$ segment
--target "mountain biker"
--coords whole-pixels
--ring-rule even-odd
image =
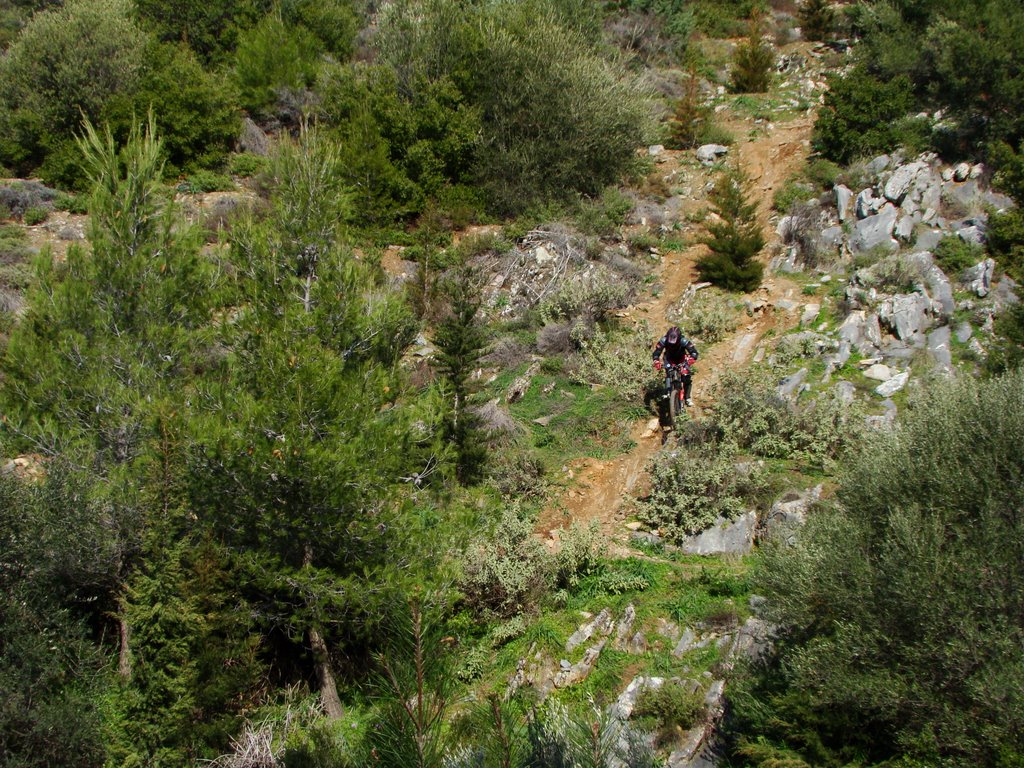
[[[693,402],[691,398],[692,378],[690,367],[698,357],[698,351],[693,342],[685,338],[678,326],[672,326],[662,338],[657,342],[652,355],[655,369],[661,371],[662,365],[661,357],[664,352],[664,364],[669,365],[676,365],[685,364],[682,380],[684,387],[685,406],[692,406]]]

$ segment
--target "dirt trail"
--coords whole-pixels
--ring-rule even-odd
[[[575,522],[598,521],[602,533],[610,540],[613,551],[624,552],[624,502],[638,491],[646,477],[645,466],[661,445],[661,431],[645,420],[634,423],[630,431],[635,447],[625,454],[609,460],[583,459],[570,465],[569,484],[539,516],[536,530],[552,547],[557,546],[558,531]],[[768,129],[738,119],[726,124],[735,136],[745,137],[758,128],[756,137],[736,142],[729,154],[751,178],[753,193],[759,197],[759,213],[769,245],[777,238],[768,223],[773,192],[807,160],[813,116],[809,115]],[[749,363],[761,339],[769,330],[792,327],[800,320],[797,314],[771,310],[777,300],[788,298],[798,300],[798,286],[780,275],[769,275],[759,290],[746,298],[765,300],[769,308],[751,318],[728,337],[712,347],[703,349],[694,382],[695,417],[711,404],[712,390],[721,371]],[[695,262],[707,249],[697,244],[683,251],[666,253],[655,273],[661,291],[630,308],[625,314],[636,322],[646,321],[655,333],[669,324],[668,313],[696,279]],[[679,153],[671,153],[670,162],[677,162]]]

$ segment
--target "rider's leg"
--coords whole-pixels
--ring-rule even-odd
[[[685,400],[687,405],[692,405],[691,395],[692,383],[692,375],[687,375],[683,377],[684,395]]]

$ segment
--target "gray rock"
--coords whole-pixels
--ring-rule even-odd
[[[664,154],[665,149],[663,145],[652,145],[648,147],[648,152],[649,156],[653,157],[657,157]]]
[[[660,616],[655,623],[655,632],[660,635],[672,641],[673,643],[677,641],[680,636],[680,629],[676,624]]]
[[[665,679],[661,677],[650,677],[636,676],[619,696],[610,709],[610,714],[620,720],[625,721],[629,719],[641,694],[647,690],[656,690],[664,684]]]
[[[839,222],[846,222],[850,216],[851,210],[851,203],[853,200],[853,192],[844,185],[840,184],[834,187],[834,191],[838,213]]]
[[[917,269],[926,283],[930,295],[933,300],[932,310],[936,315],[949,319],[955,310],[955,301],[952,287],[944,272],[935,264],[931,252],[921,251],[907,256],[906,261]]]
[[[602,640],[598,644],[587,649],[580,661],[572,665],[569,670],[562,669],[555,676],[553,681],[555,688],[564,688],[585,680],[596,665],[597,661],[607,640]]]
[[[636,610],[633,604],[629,604],[624,611],[622,617],[617,624],[616,630],[615,647],[618,650],[626,650],[630,639],[630,634],[636,618]]]
[[[677,657],[681,657],[686,653],[698,647],[698,638],[695,632],[692,628],[685,628],[679,641],[673,649],[672,654]]]
[[[887,398],[904,388],[910,377],[910,371],[905,371],[892,377],[892,378],[875,388],[875,393],[883,397]]]
[[[646,652],[648,648],[647,640],[645,634],[641,631],[637,631],[630,640],[627,649],[628,652],[632,654],[642,654]]]
[[[879,317],[883,325],[889,328],[898,339],[905,340],[927,329],[931,323],[926,313],[930,306],[930,301],[920,293],[897,295],[883,302],[879,310]]]
[[[1016,291],[1017,283],[1008,276],[1004,276],[992,289],[991,293],[996,307],[999,311],[1019,302],[1019,298]]]
[[[247,117],[243,119],[241,132],[238,141],[238,147],[243,152],[247,152],[261,156],[265,156],[269,155],[270,144],[269,140],[263,130],[250,118]]]
[[[866,320],[866,314],[865,310],[856,310],[849,313],[837,329],[837,334],[840,339],[848,342],[856,347],[861,342],[864,337],[864,328]]]
[[[985,190],[981,194],[982,201],[984,205],[989,206],[1000,213],[1004,212],[1015,207],[1015,203],[1013,199],[1006,195],[989,190]]]
[[[888,200],[897,205],[901,203],[909,191],[917,176],[924,172],[930,171],[928,165],[922,162],[915,162],[898,167],[884,184],[883,194]]]
[[[894,233],[897,239],[907,243],[912,240],[916,223],[913,217],[905,215],[898,219],[897,223],[894,229]]]
[[[732,521],[722,518],[717,519],[711,528],[686,540],[681,549],[686,554],[704,555],[719,554],[745,554],[750,552],[753,545],[754,531],[756,524],[756,512],[750,511]]]
[[[956,230],[956,235],[964,242],[970,244],[983,245],[986,241],[986,234],[983,228],[976,225],[973,225]]]
[[[846,364],[850,357],[852,351],[850,342],[841,339],[838,350],[834,353],[826,356],[825,360],[827,367],[826,376],[839,369]]]
[[[984,201],[984,196],[979,181],[975,180],[969,180],[962,183],[948,182],[942,183],[942,197],[951,204],[969,213],[980,211]]]
[[[761,659],[770,648],[776,628],[764,621],[750,616],[739,630],[730,655],[735,658],[744,658],[755,662]]]
[[[580,626],[568,639],[566,643],[566,650],[571,651],[575,648],[581,645],[595,635],[603,636],[607,636],[611,631],[614,626],[614,622],[611,612],[609,608],[605,608],[591,621]]]
[[[884,247],[889,250],[898,250],[898,244],[892,237],[893,230],[898,216],[898,209],[890,203],[886,203],[876,215],[870,216],[859,221],[854,226],[854,230],[850,244],[851,250],[856,253],[865,252],[877,247]]]
[[[724,156],[729,152],[728,147],[716,144],[707,144],[698,148],[696,154],[698,161],[706,166],[710,166],[717,162],[719,158]]]
[[[930,228],[918,228],[916,235],[915,245],[922,250],[929,251],[933,251],[934,249],[945,236],[941,230]]]
[[[799,390],[805,379],[808,372],[808,368],[802,368],[793,374],[784,378],[778,386],[776,391],[778,396],[783,399],[792,399],[798,394]]]
[[[842,245],[845,233],[841,226],[833,226],[823,230],[820,235],[820,247],[838,250]]]
[[[951,329],[947,326],[942,326],[929,333],[927,339],[928,350],[938,368],[943,371],[948,372],[953,371],[951,349]]]
[[[837,382],[833,389],[836,398],[841,402],[845,404],[852,404],[855,398],[856,389],[855,385],[851,382],[845,380]]]
[[[871,160],[866,167],[867,172],[871,174],[876,174],[880,173],[888,168],[891,161],[890,155],[881,155]]]
[[[973,333],[973,329],[968,321],[962,321],[957,327],[955,331],[955,336],[959,343],[966,343],[971,337]]]
[[[970,170],[969,179],[979,179],[984,175],[985,171],[985,167],[983,163],[979,163],[972,166]]]
[[[992,279],[995,267],[995,262],[991,259],[985,259],[985,260],[966,270],[961,275],[960,282],[964,284],[978,296],[983,298],[988,295],[991,289]]]
[[[855,214],[858,219],[864,219],[878,212],[879,208],[885,203],[885,199],[876,196],[873,189],[867,188],[858,193],[855,204]]]
[[[793,301],[786,299],[780,299],[776,301],[774,306],[778,309],[785,311],[789,311],[794,309],[798,306],[798,302]]]
[[[821,309],[821,305],[812,303],[804,306],[804,310],[801,316],[800,325],[807,325],[813,322],[817,317]]]
[[[894,375],[894,371],[884,364],[877,363],[867,368],[862,374],[866,377],[881,382],[887,381]]]
[[[803,525],[806,521],[807,512],[814,503],[819,500],[824,486],[819,485],[806,492],[790,492],[772,504],[759,531],[759,538],[763,539],[780,538],[789,541],[793,535],[795,530]]]
[[[663,544],[662,538],[655,533],[644,531],[633,531],[630,536],[631,541],[643,545],[654,546],[658,546]]]
[[[963,182],[969,179],[971,169],[971,164],[964,162],[962,162],[953,168],[951,178],[957,182]]]

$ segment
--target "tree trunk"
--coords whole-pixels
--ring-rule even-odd
[[[344,710],[338,694],[330,663],[328,649],[325,641],[319,631],[312,627],[308,630],[309,642],[313,655],[322,704],[326,715],[332,719],[339,719],[344,715]],[[313,555],[311,546],[307,543],[304,548],[303,565],[309,567],[312,563]]]
[[[318,630],[311,628],[309,632],[309,641],[313,652],[321,699],[326,715],[332,719],[339,719],[344,715],[344,710],[338,694],[334,678],[330,666],[328,650],[325,642]]]
[[[130,628],[123,615],[118,617],[120,641],[120,646],[118,664],[118,673],[121,678],[126,681],[130,681],[132,674],[132,667],[130,647]]]

